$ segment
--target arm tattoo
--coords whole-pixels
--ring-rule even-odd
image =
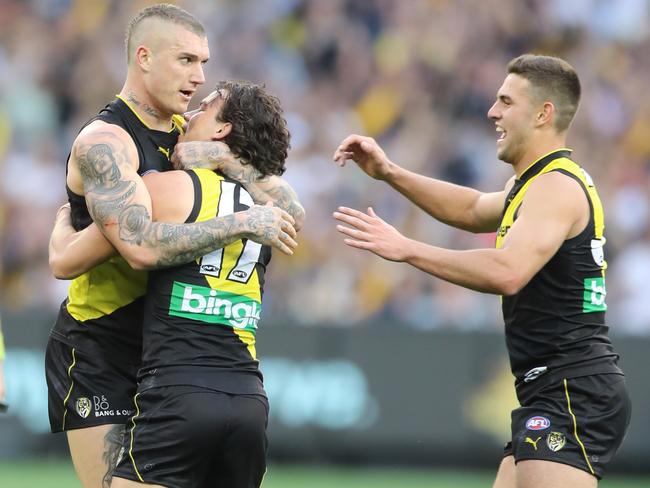
[[[288,213],[298,222],[303,220],[305,212],[293,188],[284,180],[278,176],[265,176],[250,164],[242,164],[235,162],[224,163],[222,171],[228,176],[241,183],[249,193],[256,204],[266,204],[269,200],[276,206],[284,210]]]
[[[102,457],[107,470],[102,480],[102,488],[108,488],[110,487],[114,471],[120,460],[125,430],[125,426],[120,424],[110,427],[104,438],[104,451]]]
[[[158,252],[157,268],[173,266],[187,263],[220,247],[224,247],[248,234],[250,222],[239,222],[235,216],[231,215],[199,223],[178,225],[158,222],[152,222],[147,209],[141,205],[133,204],[125,209],[120,215],[120,240],[137,245],[143,245],[157,248]]]
[[[79,144],[75,147],[74,152],[83,181],[89,211],[94,220],[98,225],[103,226],[113,223],[112,217],[117,214],[129,204],[136,190],[135,182],[122,179],[122,169],[127,162],[126,148],[116,136],[107,132],[100,133],[105,140],[111,142],[96,144]]]
[[[184,143],[175,149],[179,151],[183,169],[196,169],[194,168],[204,169],[221,170],[225,160],[229,161],[234,158],[225,144],[217,142],[198,142],[194,142]]]
[[[97,134],[102,136],[102,143],[78,143],[73,150],[83,181],[88,209],[94,221],[104,230],[108,227],[117,225],[119,238],[122,242],[153,249],[157,268],[183,264],[243,237],[249,230],[247,222],[237,218],[233,215],[200,223],[188,224],[171,224],[152,222],[148,209],[134,200],[138,183],[125,177],[123,173],[128,167],[127,149],[124,144],[115,134],[105,131]]]

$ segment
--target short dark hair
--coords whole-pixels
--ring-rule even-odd
[[[235,155],[244,160],[244,164],[252,164],[262,175],[282,175],[286,169],[285,163],[290,145],[290,135],[279,99],[266,91],[263,85],[258,85],[248,81],[232,80],[228,80],[217,83],[216,90],[225,90],[226,96],[218,117],[221,121],[232,123],[232,128],[229,134],[223,139]]]
[[[581,94],[581,85],[575,69],[566,61],[557,57],[529,54],[525,54],[511,60],[507,67],[507,73],[521,76],[529,81],[533,90],[533,96],[539,101],[551,101],[554,105],[556,110],[555,127],[559,133],[567,130],[578,108]]]
[[[155,18],[182,26],[199,36],[205,37],[206,35],[204,27],[197,18],[185,10],[175,5],[169,4],[155,4],[143,9],[134,17],[130,21],[127,28],[125,38],[125,45],[127,57],[127,63],[131,61],[132,41],[133,36],[140,24],[145,20],[151,18]]]

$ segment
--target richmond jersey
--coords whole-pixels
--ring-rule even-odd
[[[141,350],[141,334],[143,306],[143,298],[146,288],[146,273],[135,271],[119,255],[92,269],[71,282],[67,299],[63,302],[59,316],[52,333],[57,338],[74,347],[92,346],[101,343],[102,348],[118,352],[120,356],[139,362]],[[182,130],[182,118],[174,115],[172,128],[167,132],[150,129],[125,100],[118,96],[85,125],[97,120],[120,126],[130,135],[137,148],[139,159],[138,174],[142,175],[151,171],[163,171],[171,169],[169,156]],[[77,195],[67,188],[74,229],[81,230],[92,223],[83,195]]]
[[[500,248],[509,229],[515,221],[527,190],[538,175],[557,170],[580,183],[589,202],[590,215],[588,224],[580,234],[564,242],[556,253],[518,294],[502,297],[502,306],[505,323],[506,340],[512,371],[516,378],[518,386],[533,382],[538,376],[562,371],[565,377],[612,372],[621,373],[616,364],[618,356],[613,350],[605,321],[606,301],[605,271],[607,266],[602,249],[605,243],[603,208],[594,184],[587,172],[570,159],[570,150],[558,150],[540,159],[523,173],[507,196],[501,223],[497,234],[496,247]]]
[[[263,393],[255,346],[255,338],[261,311],[264,273],[271,256],[270,248],[243,238],[185,265],[150,272],[145,309],[142,374],[144,389],[149,381],[152,386],[187,384],[208,387],[229,393],[242,394]],[[194,186],[195,204],[187,222],[198,222],[248,209],[253,203],[252,198],[240,184],[209,170],[198,169],[188,171]]]

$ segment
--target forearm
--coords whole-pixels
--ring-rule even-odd
[[[222,161],[219,165],[219,169],[227,176],[241,183],[253,199],[254,203],[261,205],[265,205],[269,202],[285,211],[294,218],[296,231],[301,229],[305,219],[305,211],[298,198],[297,194],[287,182],[279,176],[275,175],[262,175],[255,167],[250,164],[243,164],[235,160],[230,159]]]
[[[115,249],[104,237],[94,224],[79,232],[73,228],[70,218],[70,213],[63,207],[58,213],[49,243],[49,265],[54,276],[59,279],[73,279],[105,261],[117,253]]]
[[[295,228],[297,231],[301,229],[304,223],[306,214],[304,209],[300,202],[296,193],[290,185],[279,176],[272,175],[255,180],[241,181],[242,184],[251,196],[256,204],[264,205],[269,202],[285,211],[295,219]]]
[[[136,208],[130,207],[129,216],[125,216],[121,224],[119,238],[133,250],[128,261],[135,269],[151,269],[175,266],[187,263],[219,248],[224,247],[237,240],[252,237],[251,226],[255,224],[245,212],[240,212],[202,222],[190,224],[175,224],[151,221],[144,207]]]
[[[173,159],[177,167],[188,169],[201,168],[219,171],[242,184],[251,196],[255,204],[264,205],[269,202],[285,211],[294,218],[296,231],[301,228],[305,219],[305,211],[299,201],[296,193],[287,182],[280,177],[274,175],[264,176],[251,164],[245,164],[233,155],[226,144],[219,142],[196,142],[181,143],[176,146]]]
[[[217,170],[221,170],[225,164],[232,165],[237,164],[234,157],[226,143],[215,141],[208,142],[200,141],[194,141],[192,142],[178,143],[174,149],[172,160],[176,169],[192,169],[199,168]]]
[[[440,248],[432,246],[413,240],[409,240],[407,245],[405,262],[417,268],[441,279],[476,291],[501,295],[512,295],[521,289],[525,283],[519,269],[511,264],[503,250],[495,249],[483,249],[459,251]]]
[[[423,176],[412,172],[391,163],[389,173],[383,178],[387,183],[435,219],[454,227],[474,232],[481,232],[485,230],[476,217],[474,209],[482,193],[474,189]]]

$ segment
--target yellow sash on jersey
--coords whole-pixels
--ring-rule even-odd
[[[602,239],[604,231],[604,214],[602,204],[595,187],[593,181],[587,172],[572,160],[565,157],[561,157],[552,161],[529,179],[519,190],[509,203],[505,211],[499,228],[497,232],[496,244],[496,248],[501,248],[505,237],[509,229],[513,224],[515,219],[516,213],[520,206],[527,190],[535,179],[540,175],[556,170],[563,170],[575,176],[582,184],[586,190],[593,209],[594,225],[594,234],[596,239]],[[602,268],[606,270],[606,262]]]
[[[258,273],[254,271],[247,282],[243,283],[226,279],[228,271],[235,267],[244,245],[242,241],[238,240],[225,247],[223,251],[222,266],[223,271],[219,277],[204,275],[210,288],[233,294],[247,297],[261,304],[261,290]],[[222,198],[231,198],[222,193],[224,177],[209,169],[195,169],[191,170],[197,175],[201,185],[201,206],[196,221],[198,222],[208,220],[217,216],[223,216],[227,214],[220,214],[220,205]],[[252,357],[256,359],[255,337],[252,332],[233,328],[235,332],[246,345]],[[228,207],[234,208],[234,203]]]

